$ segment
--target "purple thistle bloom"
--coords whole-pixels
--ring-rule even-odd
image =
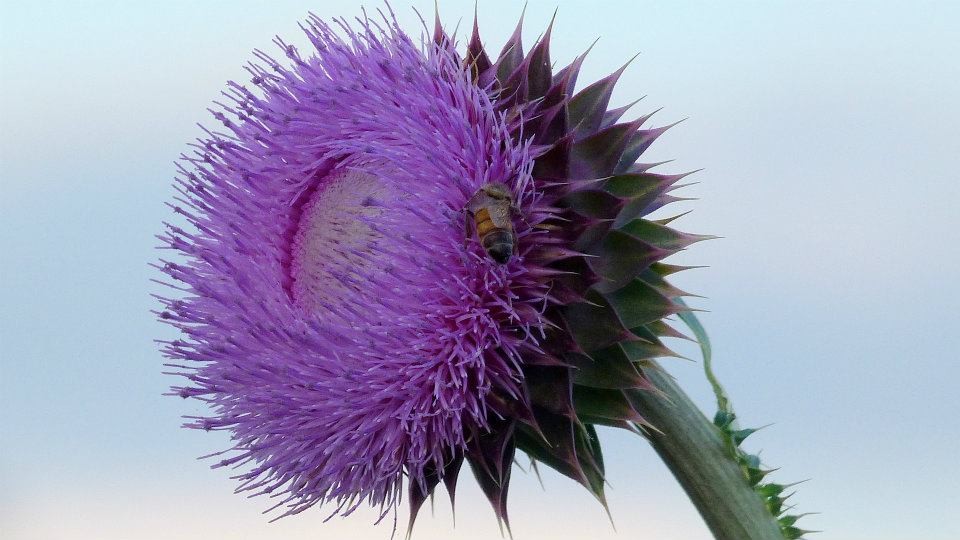
[[[339,21],[335,29],[313,16],[303,27],[316,50],[306,56],[277,38],[289,68],[259,51],[249,69],[259,93],[231,81],[221,110],[212,113],[226,131],[208,131],[181,169],[173,210],[192,225],[189,231],[168,223],[161,240],[185,261],[162,260],[162,269],[174,282],[175,298],[164,298],[161,319],[180,330],[184,338],[164,343],[163,352],[190,384],[172,387],[175,394],[208,402],[212,416],[191,418],[187,427],[229,431],[235,444],[217,466],[241,466],[239,491],[273,495],[286,516],[325,502],[347,515],[365,502],[380,508],[381,518],[397,505],[407,475],[412,517],[442,479],[452,494],[461,463],[467,460],[499,516],[506,519],[506,495],[515,447],[584,484],[603,502],[603,465],[593,425],[610,425],[635,430],[643,423],[628,394],[649,387],[643,375],[644,360],[671,354],[659,337],[679,335],[660,319],[682,310],[664,277],[680,269],[657,261],[701,238],[641,218],[675,199],[667,194],[682,175],[655,175],[635,160],[664,129],[639,129],[644,120],[617,124],[625,109],[605,110],[619,72],[573,95],[580,59],[555,75],[551,73],[547,35],[525,56],[517,32],[496,61],[490,61],[475,31],[464,59],[438,24],[433,42],[420,47],[402,32],[391,15],[353,27]],[[504,183],[513,202],[513,255],[502,265],[484,249],[480,218],[467,212],[472,197],[490,183]]]
[[[513,142],[505,119],[448,50],[433,46],[423,51],[393,25],[381,31],[372,22],[356,33],[344,25],[345,41],[321,20],[311,19],[307,32],[319,54],[307,60],[281,42],[296,67],[289,69],[258,53],[271,69],[253,68],[253,81],[264,91],[265,98],[231,83],[229,114],[242,120],[237,124],[220,113],[229,134],[211,133],[189,160],[197,169],[179,181],[183,204],[174,208],[198,229],[192,234],[170,226],[164,241],[190,258],[187,266],[168,262],[163,269],[196,295],[168,302],[163,316],[189,335],[190,343],[174,342],[164,351],[172,358],[204,362],[184,373],[194,385],[175,389],[181,395],[207,399],[218,414],[194,421],[190,427],[231,430],[238,453],[220,465],[252,462],[241,489],[285,493],[281,500],[293,514],[323,500],[335,500],[345,513],[364,500],[390,507],[398,498],[403,470],[420,479],[426,466],[442,467],[454,449],[464,447],[466,430],[486,428],[489,414],[485,397],[494,388],[516,396],[521,350],[536,346],[547,287],[523,263],[532,228],[518,223],[519,254],[503,266],[492,261],[475,241],[464,251],[463,208],[470,197],[487,182],[504,182],[512,189],[529,225],[544,218],[532,183],[530,146]]]

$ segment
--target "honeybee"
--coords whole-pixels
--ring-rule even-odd
[[[492,182],[484,185],[470,198],[465,207],[465,244],[470,238],[470,223],[472,215],[477,235],[484,249],[491,259],[500,264],[506,264],[516,249],[516,238],[511,216],[519,214],[519,208],[514,204],[512,194],[508,186],[499,182]]]

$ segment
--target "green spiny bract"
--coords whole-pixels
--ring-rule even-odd
[[[774,470],[763,468],[758,455],[748,453],[740,447],[743,441],[761,428],[737,428],[736,423],[736,416],[729,405],[729,401],[724,398],[722,408],[714,415],[714,424],[719,430],[730,455],[740,466],[745,478],[761,498],[769,512],[776,518],[782,533],[787,540],[801,539],[803,535],[814,531],[801,529],[795,526],[798,519],[808,514],[786,514],[792,508],[783,506],[792,493],[786,493],[786,490],[796,484],[781,484],[774,482],[764,482],[764,478]]]
[[[700,346],[703,359],[704,372],[711,385],[717,401],[717,411],[714,415],[713,423],[717,428],[729,456],[739,465],[745,479],[763,501],[765,507],[777,521],[780,531],[787,540],[801,539],[804,534],[816,532],[795,527],[797,519],[810,514],[789,515],[785,513],[791,509],[783,506],[790,494],[784,495],[784,491],[795,484],[781,484],[763,481],[773,470],[763,468],[758,455],[748,453],[741,448],[741,444],[751,435],[763,428],[740,428],[731,401],[713,371],[712,366],[712,351],[709,337],[694,313],[687,311],[678,315],[689,328]]]
[[[507,523],[507,494],[516,449],[582,484],[605,506],[603,458],[595,425],[618,427],[640,433],[648,425],[631,400],[631,392],[657,392],[644,374],[656,357],[678,356],[661,342],[663,337],[686,337],[663,321],[669,316],[690,311],[679,299],[687,294],[668,283],[668,276],[687,268],[662,262],[666,257],[709,237],[680,232],[668,226],[673,219],[652,220],[646,216],[666,205],[682,199],[671,194],[685,174],[661,174],[650,171],[656,165],[637,162],[643,152],[669,127],[644,128],[650,115],[620,123],[629,106],[608,110],[612,90],[625,67],[575,93],[574,89],[585,54],[554,74],[548,50],[552,25],[527,55],[523,52],[520,24],[494,61],[483,47],[475,25],[463,63],[475,83],[491,92],[501,113],[514,121],[514,138],[533,142],[534,181],[553,217],[538,226],[543,234],[540,247],[525,256],[538,260],[552,279],[550,302],[543,316],[552,323],[537,350],[523,357],[523,395],[490,397],[492,407],[503,419],[492,423],[491,430],[471,434],[467,451],[452,455],[444,471],[438,471],[426,486],[410,483],[411,526],[420,507],[442,479],[452,496],[457,474],[466,459],[501,523]],[[439,46],[449,46],[452,40],[437,22],[433,39]]]

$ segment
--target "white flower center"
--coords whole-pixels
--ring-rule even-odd
[[[371,226],[371,220],[381,217],[388,209],[388,202],[392,197],[390,189],[375,176],[354,170],[333,171],[313,194],[303,208],[301,217],[293,242],[291,271],[292,283],[291,292],[294,299],[302,308],[312,311],[328,306],[337,306],[370,292],[363,289],[363,283],[379,270],[372,265],[371,252],[384,237]]]

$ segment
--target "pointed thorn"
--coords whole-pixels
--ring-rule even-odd
[[[609,522],[615,533],[617,532],[617,528],[608,505],[605,500],[601,500],[602,505],[608,518]]]
[[[535,459],[534,460],[531,456],[530,461],[531,461],[530,468],[534,473],[539,483],[542,490],[545,491],[545,487]]]
[[[642,52],[638,51],[617,70],[610,76],[617,79]]]
[[[787,488],[799,485],[807,482],[811,480],[811,477],[806,479],[795,482],[787,484],[784,484],[784,488]],[[803,514],[799,517],[803,517],[805,515],[816,514],[819,512],[810,512],[812,513]]]

